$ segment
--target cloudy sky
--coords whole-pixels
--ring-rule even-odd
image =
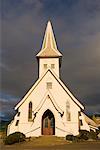
[[[0,117],[10,118],[13,113],[14,106],[18,103],[26,92],[36,80],[38,76],[37,74],[38,68],[36,57],[35,57],[41,47],[44,33],[46,26],[48,20],[51,20],[56,38],[58,49],[62,52],[63,56],[62,62],[61,73],[62,73],[61,78],[66,85],[75,96],[81,103],[85,105],[85,112],[89,114],[90,113],[100,112],[100,0],[0,0],[1,4],[1,11],[0,26],[1,31],[0,66],[1,78],[0,82],[1,87],[0,94]]]

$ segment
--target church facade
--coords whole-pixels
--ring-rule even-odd
[[[78,135],[80,129],[86,130],[90,131],[91,128],[95,129],[94,125],[91,127],[88,123],[85,118],[86,118],[85,114],[83,113],[84,109],[84,107],[75,97],[64,84],[61,80],[60,77],[60,71],[62,54],[61,53],[58,49],[56,43],[51,23],[49,21],[46,28],[44,39],[41,50],[40,51],[36,56],[38,60],[39,66],[39,78],[31,88],[20,102],[16,105],[15,109],[17,113],[14,118],[8,126],[7,133],[7,135],[18,131],[24,133],[27,137],[34,136],[49,135],[53,135],[61,137],[64,137],[69,134]]]

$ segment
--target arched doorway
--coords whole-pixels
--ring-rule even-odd
[[[55,119],[53,114],[49,109],[45,111],[42,117],[42,135],[55,135]]]

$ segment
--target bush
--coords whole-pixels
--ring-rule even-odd
[[[81,139],[85,140],[92,139],[96,140],[98,138],[97,133],[92,130],[89,131],[91,132],[84,130],[80,130],[79,137]]]
[[[96,140],[98,138],[97,133],[92,130],[90,130],[90,132],[86,130],[80,130],[79,135],[78,136],[68,135],[66,136],[66,140],[74,142],[82,141],[90,139]]]
[[[97,140],[98,136],[97,137],[97,133],[92,130],[90,130],[89,135],[89,139],[92,139]]]
[[[4,143],[7,145],[9,145],[20,142],[25,141],[25,135],[24,134],[19,132],[14,132],[16,133],[11,134],[4,139]]]
[[[79,140],[78,136],[73,136],[73,142],[78,142]]]
[[[90,135],[89,131],[84,130],[80,130],[79,135],[79,139],[88,140],[89,138],[89,133]]]
[[[72,141],[73,139],[73,135],[67,135],[66,138],[66,140]]]
[[[76,142],[80,141],[79,140],[79,138],[77,136],[71,135],[67,135],[66,138],[66,140]]]

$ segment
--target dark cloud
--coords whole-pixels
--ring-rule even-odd
[[[1,94],[0,92],[0,118],[1,116],[0,120],[2,117],[2,119],[6,119],[9,120],[9,118],[12,118],[16,112],[14,111],[14,107],[16,104],[18,100],[18,98],[16,97],[14,97],[11,95],[6,94],[2,92]]]
[[[2,28],[1,37],[1,59],[0,66],[2,74],[1,75],[1,89],[5,96],[10,94],[9,104],[8,106],[8,101],[3,102],[4,98],[3,100],[1,99],[3,109],[9,107],[9,110],[13,108],[14,103],[17,102],[15,99],[20,100],[21,98],[35,81],[37,78],[38,67],[36,58],[35,57],[38,51],[40,50],[43,38],[45,27],[49,18],[52,22],[59,50],[63,53],[63,56],[61,72],[62,73],[61,78],[66,84],[74,95],[85,105],[88,113],[90,112],[93,113],[100,110],[99,108],[100,104],[99,100],[100,94],[100,31],[100,0],[65,0],[49,0],[51,1],[43,0],[16,0],[18,1],[8,0],[10,1],[3,0],[1,10],[2,15],[1,19],[1,30]],[[4,110],[4,114],[7,116],[8,112],[7,114]],[[12,101],[12,97],[16,97]],[[8,96],[5,98],[8,99]]]

